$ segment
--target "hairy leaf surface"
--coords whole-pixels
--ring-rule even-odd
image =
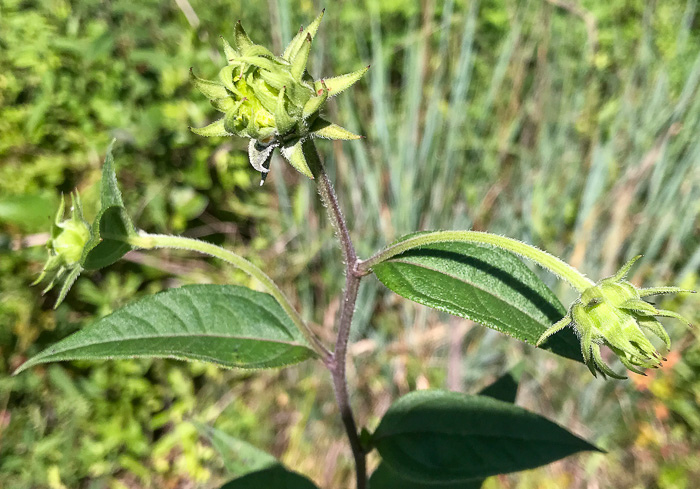
[[[130,358],[137,357],[165,357],[186,360],[199,360],[227,367],[256,368],[280,367],[305,360],[315,355],[291,320],[270,295],[239,286],[202,284],[184,286],[143,298],[120,309],[45,350],[22,365],[18,372],[37,364],[62,360]]]
[[[407,251],[373,267],[373,271],[380,281],[390,289],[402,296],[424,305],[461,317],[469,319],[530,344],[535,344],[544,331],[566,314],[566,310],[547,286],[516,256],[506,251],[490,247],[461,242],[449,242],[429,245]],[[565,330],[546,341],[541,347],[559,355],[582,362],[580,343],[572,331]]]

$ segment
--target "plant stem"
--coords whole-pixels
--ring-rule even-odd
[[[218,258],[240,269],[260,282],[269,294],[275,298],[307,340],[312,347],[326,363],[332,355],[304,321],[285,295],[269,276],[248,260],[232,252],[213,244],[194,239],[175,236],[142,233],[127,239],[130,245],[144,249],[154,249],[159,248],[182,249],[197,252]]]
[[[361,274],[368,274],[372,267],[408,250],[429,244],[455,241],[491,245],[509,251],[522,257],[531,260],[564,280],[581,293],[595,284],[583,274],[562,260],[540,249],[517,240],[489,233],[474,231],[437,231],[422,234],[412,237],[388,247],[368,259],[358,263],[356,271]]]
[[[357,489],[365,489],[367,485],[366,454],[361,444],[349,397],[346,374],[347,350],[352,321],[361,278],[357,268],[359,261],[333,187],[326,173],[312,140],[308,139],[302,144],[304,155],[317,184],[317,190],[322,202],[327,208],[329,217],[339,240],[345,264],[345,287],[342,299],[335,349],[327,365],[332,376],[335,396],[349,441],[355,462]]]

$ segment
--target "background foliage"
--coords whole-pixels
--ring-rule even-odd
[[[231,37],[234,21],[241,19],[256,41],[281,49],[300,23],[307,23],[323,6],[309,0],[132,2],[128,1],[0,0],[0,316],[0,486],[18,488],[215,487],[227,471],[211,443],[192,422],[203,422],[269,451],[325,487],[342,487],[352,468],[326,377],[309,364],[278,372],[221,371],[203,365],[161,361],[76,362],[37,368],[13,378],[8,372],[42,348],[135,297],[187,283],[247,281],[246,277],[179,253],[134,253],[103,272],[82,276],[64,304],[52,312],[53,297],[28,286],[42,267],[44,235],[60,194],[78,187],[87,210],[97,201],[101,161],[110,138],[118,138],[116,160],[125,201],[138,226],[152,232],[182,233],[222,243],[252,259],[278,281],[323,334],[330,335],[340,284],[339,253],[310,184],[278,160],[262,190],[245,156],[245,140],[196,138],[187,128],[211,121],[215,112],[188,82],[188,68],[211,79],[222,63],[218,35]],[[361,255],[416,229],[471,228],[512,235],[563,256],[595,279],[611,273],[629,256],[646,254],[633,280],[697,288],[700,259],[700,95],[700,19],[697,0],[473,1],[389,0],[330,3],[312,55],[313,75],[344,73],[372,63],[366,80],[331,104],[332,119],[369,138],[363,142],[322,144],[320,148],[340,194]],[[700,348],[695,331],[670,322],[674,348],[664,369],[623,383],[592,380],[585,368],[527,348],[496,333],[399,300],[369,279],[362,288],[352,353],[359,369],[350,371],[360,418],[372,427],[397,395],[429,386],[474,392],[516,364],[522,371],[518,403],[546,415],[611,452],[606,455],[584,455],[538,470],[486,480],[486,488],[583,487],[591,479],[608,488],[692,488],[700,482]],[[672,306],[698,325],[697,303],[680,297]],[[568,290],[555,288],[564,303],[573,298]]]

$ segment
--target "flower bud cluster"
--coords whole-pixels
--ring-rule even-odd
[[[251,165],[263,174],[263,181],[269,171],[269,165],[274,149],[279,148],[283,156],[299,171],[310,178],[314,178],[302,150],[302,141],[309,137],[350,140],[361,137],[321,118],[319,114],[328,98],[338,94],[359,80],[368,68],[341,76],[315,81],[308,72],[306,67],[312,43],[323,15],[323,11],[308,27],[302,28],[280,56],[276,56],[266,48],[251,41],[239,21],[235,28],[235,47],[224,40],[224,51],[228,65],[221,69],[217,81],[208,81],[192,75],[195,87],[209,98],[213,107],[224,114],[222,118],[203,128],[191,129],[194,133],[205,136],[228,136],[233,135],[250,138],[249,155]]]
[[[580,340],[584,361],[594,376],[597,371],[614,378],[622,378],[603,362],[600,349],[600,345],[606,345],[616,354],[625,367],[634,372],[644,376],[643,368],[658,368],[664,359],[645,335],[645,331],[653,334],[663,341],[667,349],[672,345],[669,336],[656,316],[675,318],[689,324],[687,320],[677,313],[657,308],[642,298],[654,295],[683,292],[693,292],[674,287],[638,288],[624,279],[634,263],[641,256],[637,256],[622,267],[618,273],[602,280],[584,291],[578,300],[573,303],[567,315],[545,332],[538,341],[538,345],[551,335],[570,325],[574,328]]]
[[[72,202],[69,219],[64,219],[65,207],[65,200],[62,195],[60,205],[52,227],[51,236],[46,245],[48,252],[48,258],[40,275],[34,284],[38,284],[48,276],[50,278],[49,283],[44,292],[51,290],[57,282],[63,280],[65,276],[76,278],[81,269],[80,261],[87,243],[91,235],[90,227],[84,219],[79,195],[76,190],[72,195]]]

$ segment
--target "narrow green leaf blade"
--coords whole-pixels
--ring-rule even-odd
[[[430,245],[407,251],[373,267],[373,272],[384,285],[405,298],[454,315],[472,320],[522,341],[534,345],[545,330],[565,315],[566,311],[554,294],[517,256],[496,248],[460,242],[449,242]],[[568,329],[550,339],[540,347],[564,357],[583,362],[579,342],[572,330]]]
[[[382,462],[372,474],[369,480],[369,489],[480,489],[485,479],[477,479],[463,482],[442,484],[438,483],[424,483],[410,480],[405,478],[400,474],[392,469],[388,464]]]
[[[248,474],[240,478],[232,480],[221,487],[221,489],[318,489],[316,485],[307,478],[297,473],[288,470],[280,465],[279,465]]]
[[[47,349],[29,360],[18,369],[17,373],[37,364],[64,360],[117,359],[140,357],[154,357],[204,361],[225,367],[256,368],[280,367],[303,361],[314,356],[313,351],[307,347],[304,338],[277,302],[270,295],[239,286],[199,284],[168,290],[142,299],[120,309]]]
[[[470,396],[458,392],[436,391],[415,391],[401,398],[389,408],[372,437],[373,445],[377,448],[385,463],[406,478],[423,483],[455,483],[538,467],[581,451],[598,449],[551,421],[512,404],[484,396]]]
[[[195,424],[200,433],[208,439],[219,453],[224,463],[226,469],[231,476],[242,476],[249,473],[258,471],[275,465],[279,463],[275,457],[245,441],[230,435],[213,427],[198,423]]]

